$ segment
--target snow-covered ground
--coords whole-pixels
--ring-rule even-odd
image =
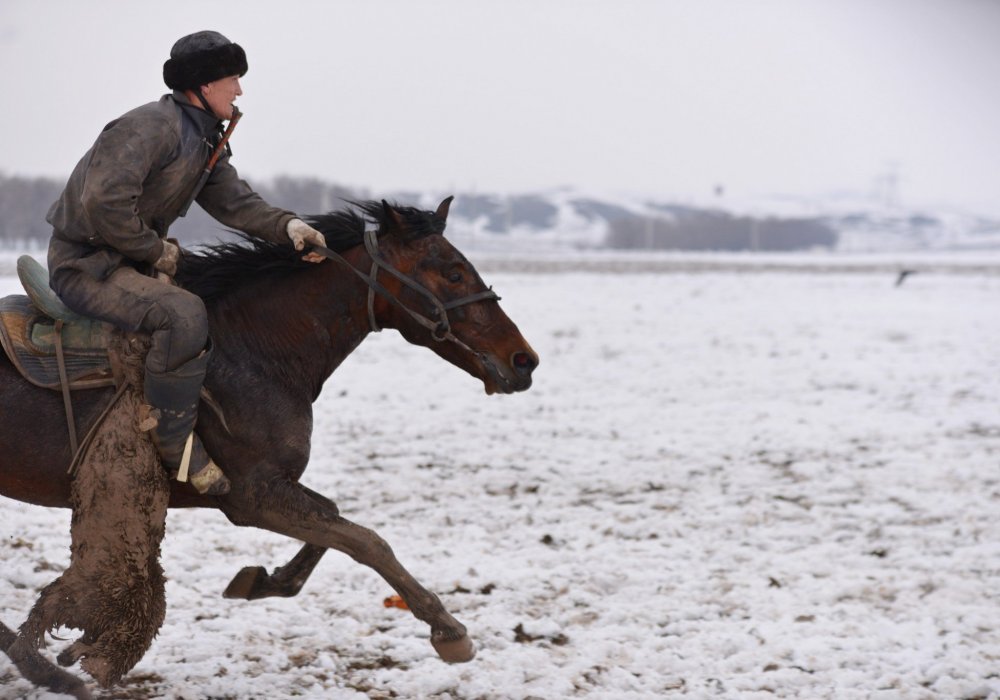
[[[685,698],[1000,698],[1000,275],[957,270],[920,272],[896,288],[895,275],[875,265],[858,272],[735,271],[636,273],[623,266],[615,272],[497,271],[486,275],[543,361],[529,393],[487,398],[476,381],[390,332],[370,338],[330,380],[318,402],[314,452],[304,482],[336,500],[344,515],[381,533],[408,567],[467,625],[480,650],[473,663],[449,667],[435,658],[424,624],[381,603],[391,591],[377,575],[338,553],[327,554],[299,597],[246,603],[218,597],[233,574],[246,565],[281,566],[299,544],[268,533],[236,528],[215,512],[171,512],[162,559],[169,579],[167,620],[148,654],[109,698]],[[69,513],[0,502],[0,620],[20,625],[38,594],[68,563]],[[0,697],[52,698],[34,689],[0,656]],[[16,291],[16,279],[0,276],[0,295]],[[54,640],[50,655],[68,643]]]

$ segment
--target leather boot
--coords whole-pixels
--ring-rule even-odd
[[[188,480],[199,493],[210,495],[223,495],[229,491],[230,483],[219,467],[211,460],[194,430],[200,393],[211,352],[210,348],[174,370],[166,372],[157,372],[146,369],[144,380],[145,400],[152,408],[158,424],[151,431],[152,438],[166,469],[180,480]],[[187,475],[181,471],[186,453],[188,458]]]

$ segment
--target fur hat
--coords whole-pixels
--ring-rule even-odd
[[[176,42],[171,50],[169,59],[163,64],[163,80],[169,88],[175,90],[196,89],[200,86],[231,75],[243,76],[249,70],[244,50],[239,45],[232,42],[218,32],[210,31],[201,31],[183,37]]]

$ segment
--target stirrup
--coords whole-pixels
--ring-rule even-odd
[[[198,445],[201,458],[207,458],[206,463],[195,472],[189,473],[191,458],[196,438],[193,431],[186,440],[176,479],[181,482],[189,482],[200,494],[216,496],[223,495],[229,492],[231,485],[227,477],[218,465],[206,454],[202,445]]]

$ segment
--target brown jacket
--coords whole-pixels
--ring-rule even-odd
[[[49,251],[49,275],[64,267],[79,269],[101,280],[127,261],[152,264],[160,257],[168,227],[177,219],[197,185],[209,157],[220,136],[220,123],[214,116],[189,104],[182,93],[175,92],[131,111],[106,126],[91,149],[80,159],[59,199],[51,207],[46,218],[54,229]],[[196,200],[207,213],[228,227],[274,242],[288,242],[286,228],[295,213],[269,206],[239,175],[224,153]]]

